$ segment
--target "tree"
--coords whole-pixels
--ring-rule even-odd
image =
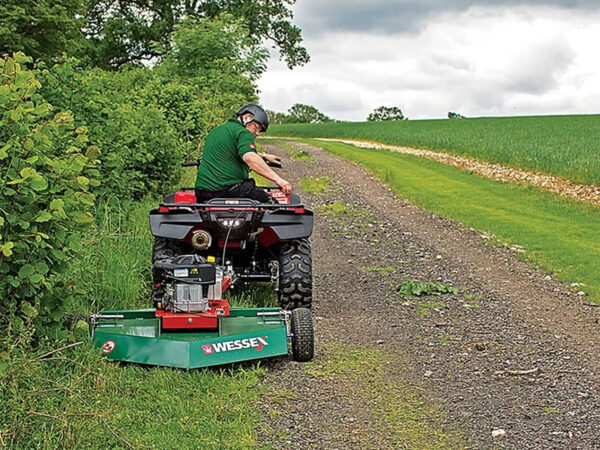
[[[278,112],[271,110],[266,110],[272,124],[278,124],[289,123],[289,115],[284,112]]]
[[[290,108],[287,113],[276,113],[275,119],[277,123],[319,123],[331,121],[331,119],[313,106],[304,104],[297,103]]]
[[[165,60],[175,62],[178,75],[190,78],[201,76],[206,77],[212,74],[224,79],[226,73],[238,75],[252,82],[256,81],[265,70],[268,51],[258,45],[248,36],[249,32],[241,20],[235,18],[229,14],[223,14],[214,19],[197,21],[188,19],[177,26],[173,35],[173,45]]]
[[[83,15],[85,11],[86,0],[1,0],[0,5],[0,54],[22,51],[35,59],[40,59],[49,63],[65,52],[82,45],[84,37],[80,30],[84,23]]]
[[[447,116],[449,120],[450,119],[462,119],[466,117],[458,113],[454,112],[448,112]]]
[[[300,29],[291,23],[292,13],[290,7],[296,0],[90,0],[86,16],[87,24],[84,30],[88,39],[88,43],[80,56],[89,64],[111,70],[127,63],[138,63],[163,57],[171,47],[170,35],[179,23],[187,18],[199,21],[203,19],[217,17],[227,12],[242,21],[248,31],[248,36],[256,44],[261,45],[267,40],[272,40],[278,48],[290,68],[308,62],[309,57],[305,48],[301,46],[302,39]]]
[[[408,120],[408,118],[404,116],[400,108],[396,107],[391,107],[381,106],[373,110],[373,112],[367,117],[367,121],[377,121],[400,120]]]

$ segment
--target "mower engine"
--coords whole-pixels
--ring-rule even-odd
[[[155,270],[160,270],[160,298],[155,298],[155,303],[160,303],[159,307],[171,312],[198,313],[209,311],[209,297],[214,291],[214,286],[216,282],[216,268],[214,264],[207,263],[205,259],[198,255],[181,255],[168,262],[162,262],[155,264]]]

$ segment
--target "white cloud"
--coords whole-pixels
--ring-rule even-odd
[[[460,12],[445,10],[436,14],[429,12],[419,28],[407,33],[386,33],[358,30],[325,29],[315,35],[305,34],[305,42],[312,59],[308,65],[290,71],[280,62],[272,60],[267,72],[260,81],[261,101],[270,109],[285,111],[294,103],[312,104],[326,114],[343,120],[364,120],[370,111],[380,105],[399,106],[409,118],[443,118],[448,111],[456,111],[468,116],[579,113],[597,113],[600,94],[600,64],[594,49],[600,23],[600,12],[545,5],[504,7],[474,6]],[[301,12],[301,2],[296,11]]]

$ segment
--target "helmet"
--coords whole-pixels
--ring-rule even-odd
[[[253,121],[254,121],[260,124],[264,132],[266,132],[270,123],[270,119],[268,115],[264,109],[258,105],[254,104],[248,104],[243,106],[237,111],[236,116],[241,116],[246,113],[251,113],[254,117]]]

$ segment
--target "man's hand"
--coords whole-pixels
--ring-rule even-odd
[[[281,188],[283,192],[287,195],[289,195],[292,191],[292,186],[289,182],[284,179],[280,177],[279,178],[276,182]]]
[[[265,161],[265,162],[278,165],[281,165],[282,161],[281,157],[271,154],[264,152],[260,154]]]
[[[252,152],[248,152],[242,157],[245,163],[254,171],[258,174],[268,179],[278,185],[286,195],[291,193],[293,189],[289,182],[281,177],[267,165],[264,159],[264,156],[259,156],[259,154]],[[278,156],[266,154],[279,160],[282,160]]]

